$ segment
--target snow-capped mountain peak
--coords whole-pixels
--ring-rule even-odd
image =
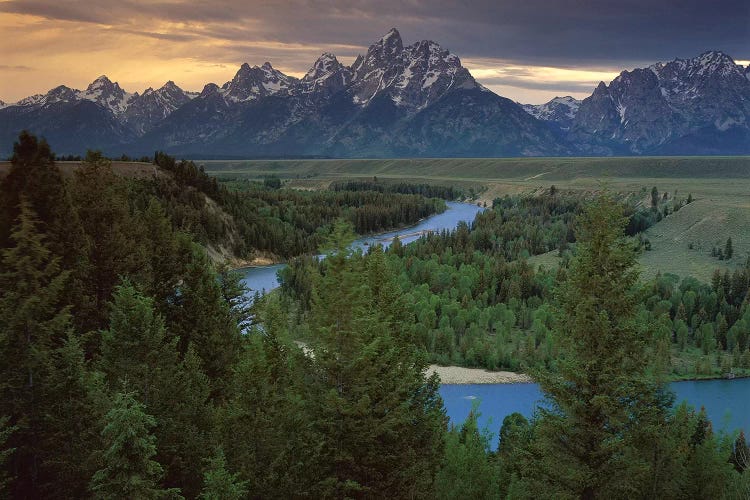
[[[416,110],[424,107],[452,88],[475,88],[480,87],[466,69],[462,67],[459,58],[433,41],[425,40],[404,47],[398,30],[393,29],[368,49],[366,56],[358,58],[352,66],[353,76],[353,99],[356,104],[366,105],[377,95],[385,91],[397,106]]]
[[[721,51],[709,51],[689,59],[679,59],[654,64],[646,68],[624,71],[608,85],[600,84],[592,96],[583,101],[571,130],[570,140],[594,142],[591,152],[608,152],[618,148],[620,152],[641,154],[647,152],[671,153],[677,143],[680,151],[713,151],[730,144],[733,151],[745,151],[750,129],[748,125],[750,114],[750,83],[745,75],[745,68],[735,63],[731,57]],[[716,134],[722,134],[731,131],[720,139]]]
[[[397,56],[403,49],[403,44],[401,36],[399,32],[396,28],[392,28],[373,46],[381,49],[381,54],[387,56]]]
[[[243,63],[233,79],[222,86],[221,91],[227,101],[236,102],[242,102],[256,99],[288,90],[297,81],[292,77],[288,76],[273,68],[269,62],[265,62],[261,67],[256,66],[250,67],[248,63]]]
[[[538,119],[553,124],[563,131],[568,129],[578,110],[581,103],[582,102],[570,96],[559,96],[554,98],[546,103],[538,105],[526,104],[521,105],[526,112]]]
[[[92,101],[108,109],[117,116],[125,112],[128,107],[128,102],[134,95],[124,91],[117,82],[112,82],[106,75],[102,75],[94,80],[85,91],[77,93],[79,99]]]
[[[305,81],[312,81],[328,75],[339,68],[341,64],[333,54],[326,52],[321,55],[302,79]]]
[[[198,95],[194,93],[189,93],[184,91],[171,80],[158,89],[149,88],[140,95],[134,94],[130,99],[124,115],[124,122],[130,125],[140,134],[144,133],[154,126],[157,122],[165,118],[178,108]]]
[[[339,91],[348,85],[352,77],[352,73],[350,69],[342,64],[337,60],[336,56],[330,53],[323,53],[316,61],[310,69],[300,81],[302,92],[307,94],[315,92],[321,92],[324,97]]]

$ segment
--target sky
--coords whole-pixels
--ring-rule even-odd
[[[588,96],[600,80],[608,82],[622,70],[646,66],[655,62],[696,56],[707,50],[722,50],[744,65],[750,64],[750,0],[477,0],[429,1],[407,0],[301,0],[285,1],[217,0],[197,2],[182,0],[0,0],[0,99],[9,103],[63,84],[81,90],[102,73],[130,92],[159,87],[170,79],[186,90],[200,91],[207,82],[222,84],[231,79],[243,62],[258,66],[267,61],[286,74],[301,77],[322,52],[333,52],[346,65],[394,26],[400,31],[405,45],[424,39],[434,40],[459,57],[478,81],[501,95],[525,103],[542,103],[557,95]]]

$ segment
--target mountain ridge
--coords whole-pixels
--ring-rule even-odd
[[[691,59],[680,59],[622,72],[608,84],[601,82],[589,97],[580,101],[569,96],[557,97],[541,105],[519,104],[496,94],[480,84],[462,64],[460,58],[434,41],[423,40],[405,46],[397,29],[393,28],[346,67],[332,53],[323,53],[300,79],[284,74],[267,62],[260,66],[241,65],[233,78],[222,85],[207,83],[201,92],[186,92],[170,80],[161,87],[131,94],[102,74],[83,91],[62,85],[11,104],[0,101],[0,139],[9,144],[22,127],[47,137],[60,153],[79,153],[90,147],[112,152],[147,153],[159,148],[180,155],[389,157],[394,156],[540,156],[643,154],[750,154],[750,66],[744,68],[720,51],[709,51]]]

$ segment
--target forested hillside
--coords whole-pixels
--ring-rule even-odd
[[[743,320],[731,316],[724,301],[745,318],[746,300],[737,303],[739,288],[719,277],[715,289],[689,288],[679,292],[660,281],[641,287],[633,268],[638,241],[624,238],[627,208],[610,196],[581,200],[556,192],[541,198],[500,200],[474,224],[406,246],[396,243],[385,253],[378,245],[365,254],[350,250],[355,199],[387,204],[408,195],[367,191],[299,194],[258,186],[257,199],[285,209],[281,219],[312,202],[343,207],[318,236],[329,250],[321,263],[294,263],[285,289],[250,305],[237,275],[218,271],[197,240],[211,241],[220,231],[201,222],[207,198],[235,218],[228,200],[254,200],[253,194],[228,191],[212,182],[196,166],[157,154],[156,161],[171,177],[157,181],[129,181],[114,175],[107,160],[92,152],[70,178],[62,175],[46,142],[24,133],[15,144],[11,170],[0,183],[0,496],[14,498],[566,498],[741,498],[750,490],[745,437],[715,433],[705,415],[683,406],[674,410],[663,382],[669,370],[663,360],[669,304],[691,316],[686,347],[711,319],[713,294],[730,330]],[[500,447],[494,451],[473,416],[461,428],[449,428],[435,376],[424,376],[430,356],[466,361],[481,350],[469,343],[511,332],[507,340],[537,338],[516,323],[523,318],[537,324],[545,308],[544,341],[533,349],[552,348],[556,355],[533,365],[533,372],[553,405],[530,421],[515,413],[502,422]],[[522,256],[562,246],[568,263],[558,273],[537,272],[525,263]],[[209,196],[190,213],[183,197]],[[168,199],[161,184],[183,186]],[[273,219],[260,208],[246,216]],[[301,337],[308,341],[308,352],[293,343]],[[240,228],[249,248],[259,248]],[[435,210],[441,203],[423,201]]]

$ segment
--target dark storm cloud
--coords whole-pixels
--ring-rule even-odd
[[[0,3],[0,11],[32,14],[52,19],[97,23],[116,27],[144,17],[174,23],[184,23],[182,36],[207,37],[237,42],[262,40],[270,42],[317,45],[349,45],[346,56],[362,50],[392,26],[398,26],[407,42],[419,39],[434,39],[462,57],[489,57],[509,61],[570,67],[600,65],[629,66],[677,57],[693,56],[710,49],[723,50],[738,59],[750,59],[750,0],[687,1],[667,0],[576,1],[572,0],[476,1],[357,1],[339,2],[319,0],[280,2],[247,2],[220,0],[197,4],[185,1],[143,2],[133,0],[71,1],[13,0]],[[145,32],[154,36],[168,35]]]

